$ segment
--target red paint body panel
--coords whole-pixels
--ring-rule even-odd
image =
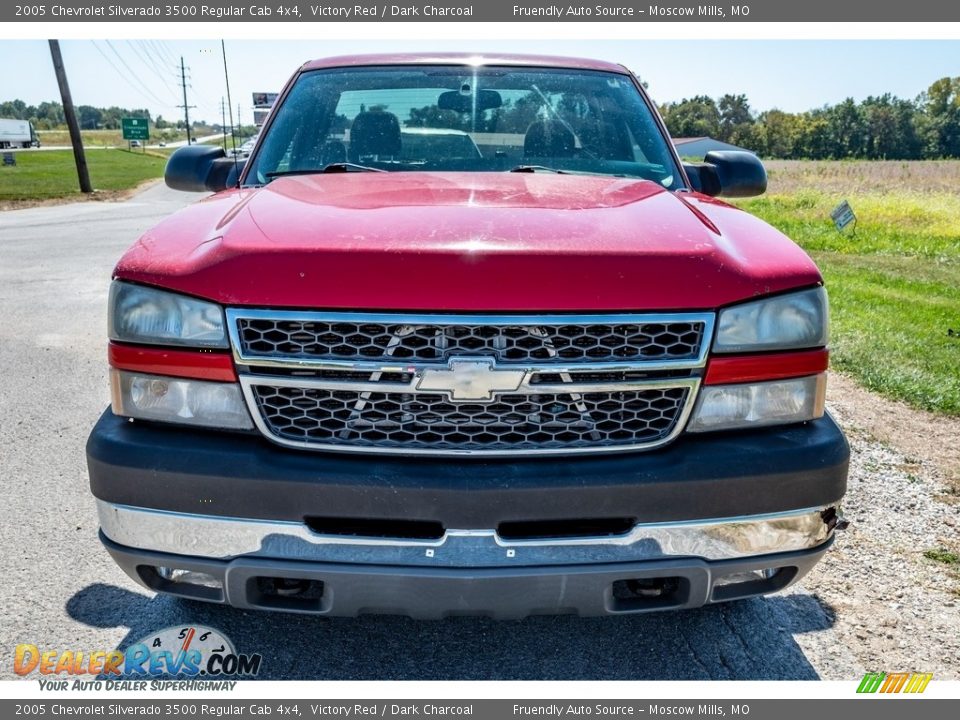
[[[794,352],[773,353],[745,356],[713,356],[708,362],[704,384],[713,385],[754,382],[807,376],[825,372],[828,366],[829,354],[827,348]]]
[[[124,345],[112,342],[108,345],[108,358],[111,366],[118,369],[160,375],[215,381],[236,382],[237,378],[231,356],[226,352],[217,352],[194,350],[180,350]]]
[[[670,192],[651,182],[620,178],[550,174],[390,172],[337,174],[280,178],[263,188],[227,191],[180,211],[146,233],[123,257],[114,272],[118,278],[156,285],[231,305],[342,309],[461,311],[609,311],[710,309],[763,295],[821,283],[821,275],[806,254],[785,236],[751,215],[703,195]]]
[[[336,56],[314,60],[306,63],[301,67],[302,71],[334,68],[376,65],[380,66],[399,65],[496,65],[530,67],[545,67],[603,71],[627,74],[627,70],[620,64],[591,59],[556,56],[514,54],[479,54],[446,52],[448,53],[408,54],[403,53]]]

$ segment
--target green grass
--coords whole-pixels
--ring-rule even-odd
[[[960,567],[960,555],[944,548],[929,549],[923,553],[925,558],[944,564],[954,566]]]
[[[960,194],[938,193],[921,193],[914,191],[875,193],[847,196],[858,219],[855,231],[837,232],[830,219],[830,211],[846,196],[823,193],[814,189],[805,189],[786,195],[773,195],[742,203],[745,208],[769,221],[775,219],[780,229],[812,251],[834,251],[839,253],[861,255],[906,255],[937,259],[960,258]]]
[[[782,230],[810,253],[823,272],[831,301],[831,343],[833,367],[847,373],[869,389],[927,410],[960,417],[960,196],[937,189],[925,193],[906,184],[892,170],[884,183],[874,178],[872,186],[852,193],[827,192],[810,185],[810,171],[801,162],[790,169],[797,174],[779,187],[771,182],[771,195],[737,203]],[[859,217],[856,232],[837,233],[830,220],[829,211],[845,197]],[[921,170],[914,164],[908,170],[915,175]]]
[[[13,167],[0,166],[0,201],[19,201],[80,196],[72,151],[35,151],[15,153],[17,165]],[[86,155],[91,181],[95,189],[113,191],[129,189],[146,180],[161,177],[166,163],[166,158],[151,151],[145,152],[106,149],[88,151]]]
[[[85,147],[108,147],[127,148],[127,141],[122,138],[122,132],[119,128],[114,130],[81,130],[81,136]],[[42,130],[36,133],[43,146],[72,145],[68,130],[64,129],[57,130]],[[158,131],[152,127],[148,144],[154,144],[160,141],[169,142],[186,139],[186,132],[173,129]]]

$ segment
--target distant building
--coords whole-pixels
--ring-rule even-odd
[[[699,137],[673,138],[673,142],[680,156],[686,158],[691,158],[702,159],[707,152],[715,150],[745,150],[752,153],[753,151],[729,143],[723,142],[707,136]]]

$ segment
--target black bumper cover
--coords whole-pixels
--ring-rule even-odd
[[[772,513],[831,505],[845,493],[849,450],[843,434],[829,415],[807,424],[745,432],[685,435],[667,447],[649,452],[618,455],[497,460],[378,457],[305,452],[281,448],[255,435],[218,433],[127,422],[106,410],[95,427],[86,447],[92,493],[110,503],[178,512],[246,518],[300,521],[306,516],[439,521],[446,529],[492,529],[504,522],[629,516],[640,523],[679,521]]]

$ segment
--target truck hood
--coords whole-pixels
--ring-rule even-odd
[[[231,305],[340,309],[463,311],[568,311],[709,309],[764,294],[820,283],[819,272],[803,251],[777,231],[748,214],[716,200],[686,192],[674,193],[648,181],[606,177],[527,173],[418,173],[347,173],[279,178],[265,187],[221,193],[178,212],[145,234],[124,256],[115,270],[116,277],[172,289]]]

